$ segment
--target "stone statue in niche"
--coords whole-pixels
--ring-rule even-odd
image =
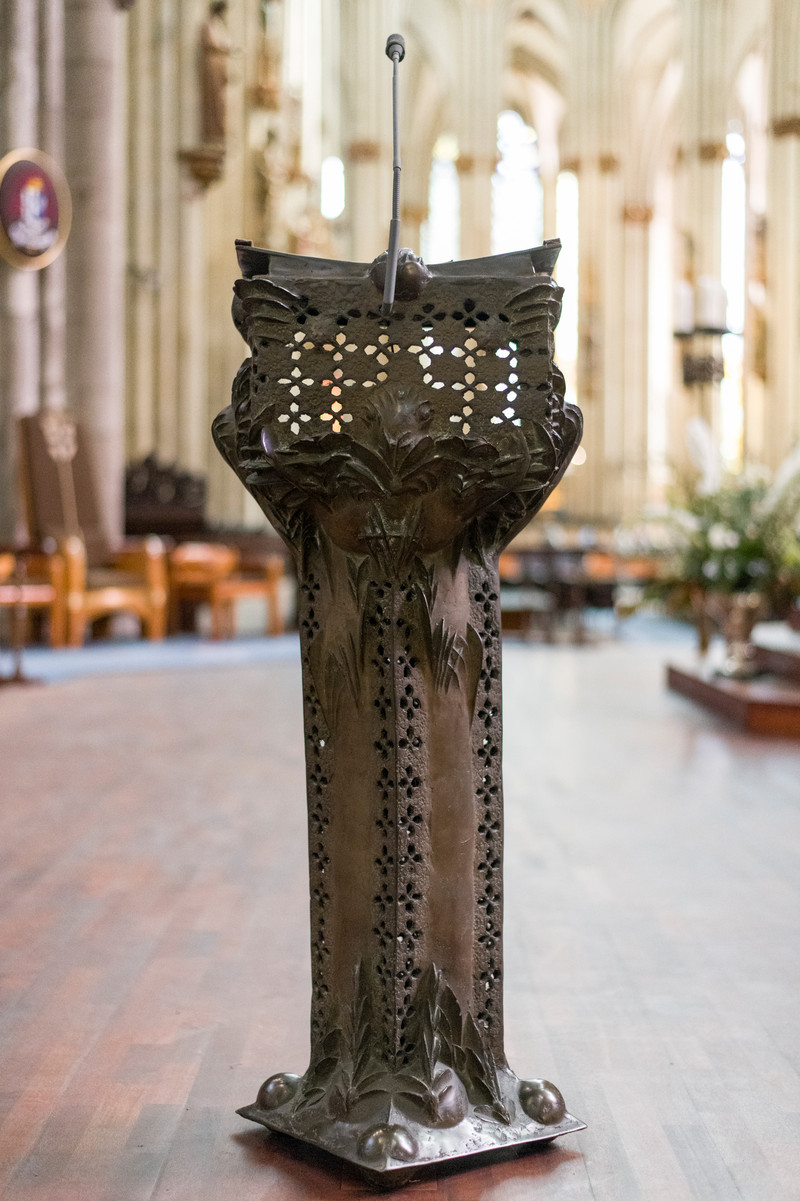
[[[227,0],[212,0],[205,20],[200,30],[199,65],[201,104],[201,140],[204,145],[224,145],[227,131],[227,111],[226,96],[229,64],[232,48],[225,20],[228,7]]]
[[[383,255],[372,266],[275,254],[238,243],[242,277],[235,286],[234,321],[251,349],[234,382],[232,403],[214,422],[217,445],[291,549],[297,562],[307,773],[312,940],[311,1062],[305,1075],[272,1074],[242,1115],[339,1155],[381,1184],[402,1183],[427,1164],[580,1130],[555,1086],[543,1080],[520,1081],[508,1067],[502,1040],[502,823],[499,554],[555,488],[581,438],[580,412],[564,400],[563,378],[551,359],[562,293],[551,278],[558,242],[517,254],[430,267],[403,250],[392,313],[381,316]]]

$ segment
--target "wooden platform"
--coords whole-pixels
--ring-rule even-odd
[[[341,1166],[262,1131],[236,1115],[268,1074],[306,1065],[309,981],[306,827],[299,666],[290,662],[80,679],[0,693],[0,1192],[3,1201],[321,1201],[375,1195]],[[540,1152],[431,1179],[398,1192],[401,1201],[797,1201],[800,1134],[800,956],[800,745],[729,731],[704,710],[663,689],[664,646],[540,646],[515,643],[506,654],[506,1048],[515,1071],[552,1078],[589,1128]]]
[[[785,677],[769,674],[744,682],[670,665],[667,669],[667,683],[669,688],[728,719],[741,729],[753,733],[787,737],[800,737],[800,685]]]
[[[780,646],[755,644],[755,660],[758,666],[764,671],[800,685],[800,650]],[[794,638],[795,645],[798,640]]]
[[[729,720],[742,729],[754,733],[788,737],[800,737],[800,652],[796,637],[787,629],[775,623],[774,627],[762,627],[771,634],[767,642],[754,644],[753,662],[760,674],[750,681],[738,681],[727,679],[707,667],[668,666],[667,671],[668,687]]]

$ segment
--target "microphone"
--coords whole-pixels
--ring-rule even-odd
[[[385,49],[386,56],[392,60],[398,62],[402,61],[405,55],[405,45],[403,37],[398,34],[392,34],[388,37]]]
[[[393,65],[392,81],[393,123],[393,167],[392,218],[390,222],[385,281],[381,314],[387,316],[391,315],[394,300],[399,252],[399,234],[400,230],[399,209],[399,199],[401,164],[399,144],[398,79],[398,65],[405,55],[405,45],[403,37],[398,34],[391,34],[387,40],[385,52]]]

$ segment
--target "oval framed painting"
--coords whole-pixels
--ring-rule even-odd
[[[70,191],[62,170],[49,156],[38,150],[26,148],[12,151],[0,160],[0,255],[14,268],[33,271],[45,267],[59,255],[65,244],[70,230],[72,211]]]

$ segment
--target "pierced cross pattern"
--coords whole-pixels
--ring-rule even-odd
[[[300,296],[281,317],[281,345],[275,337],[254,339],[255,378],[262,383],[272,379],[278,426],[293,436],[345,431],[354,418],[359,394],[387,383],[412,382],[430,389],[437,416],[464,435],[488,432],[488,426],[521,425],[527,415],[526,404],[549,385],[524,370],[523,359],[535,353],[514,335],[515,304],[509,305],[509,312],[488,313],[467,296],[452,312],[424,303],[415,311],[396,311],[388,318],[355,307],[341,311],[333,322],[325,319]],[[530,289],[520,295],[519,301],[530,309]],[[269,350],[269,364],[261,361],[264,350]],[[418,369],[409,371],[409,354]],[[295,328],[287,339],[286,327]]]
[[[501,905],[502,889],[502,806],[500,662],[501,658],[500,628],[497,619],[498,592],[492,579],[475,570],[473,578],[477,585],[472,598],[472,618],[480,630],[484,649],[484,660],[479,683],[475,732],[475,797],[479,819],[475,871],[477,894],[475,938],[478,948],[476,978],[474,982],[477,1019],[494,1037],[502,1023],[500,990],[502,981]]]

